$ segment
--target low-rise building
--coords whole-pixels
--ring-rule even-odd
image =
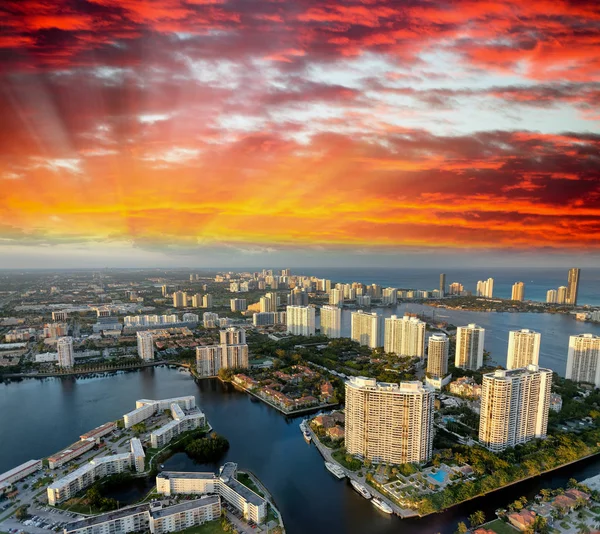
[[[97,479],[123,472],[131,468],[132,462],[132,456],[129,452],[120,454],[96,458],[60,479],[54,481],[47,489],[48,503],[53,506],[71,498],[79,492],[93,484]]]
[[[563,403],[562,398],[559,394],[555,393],[551,393],[550,397],[550,401],[549,405],[550,409],[556,412],[560,412],[562,408]]]
[[[4,473],[0,474],[0,495],[3,491],[3,488],[7,488],[12,484],[26,477],[42,468],[42,460],[30,460]]]
[[[261,523],[266,519],[267,511],[267,504],[264,499],[237,480],[237,465],[229,461],[220,468],[218,476],[212,473],[162,472],[157,477],[157,492],[164,495],[185,494],[195,494],[216,493],[243,513],[244,517],[257,523]]]
[[[102,437],[113,432],[117,425],[113,422],[108,422],[80,436],[80,439],[86,441],[84,440],[95,439],[96,443],[100,443]]]
[[[96,441],[92,438],[86,440],[82,440],[73,444],[48,458],[48,462],[50,469],[55,469],[60,467],[70,461],[84,454],[96,445]]]
[[[143,472],[145,468],[145,453],[141,441],[137,438],[132,438],[130,441],[130,446],[133,463],[137,472]]]
[[[139,423],[159,412],[171,408],[171,404],[175,403],[185,410],[189,410],[196,406],[195,396],[185,396],[174,398],[157,400],[145,399],[140,399],[136,401],[136,409],[128,413],[123,416],[125,428],[130,428],[134,425]]]
[[[168,507],[156,506],[149,504],[141,505],[110,512],[67,524],[64,529],[64,534],[126,534],[132,532],[149,532],[153,534],[160,534],[184,530],[219,518],[221,514],[221,504],[219,495],[212,495]]]
[[[461,377],[452,382],[448,385],[448,389],[450,393],[456,395],[474,398],[480,398],[482,390],[481,389],[481,385],[477,384],[472,378],[468,377]]]

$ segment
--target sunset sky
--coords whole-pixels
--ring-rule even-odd
[[[371,0],[357,1],[149,0],[2,0],[0,8],[0,267],[155,265],[374,265],[417,264],[421,261],[475,262],[568,264],[574,256],[582,265],[600,262],[600,8],[597,2],[548,0],[482,1]]]

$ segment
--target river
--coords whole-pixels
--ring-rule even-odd
[[[0,385],[0,473],[28,459],[46,456],[76,440],[80,434],[108,420],[114,420],[134,407],[137,398],[162,398],[193,394],[216,431],[227,437],[231,446],[224,459],[237,462],[241,469],[249,469],[258,476],[271,492],[282,514],[289,534],[344,532],[352,534],[367,533],[386,534],[402,530],[405,534],[453,533],[457,523],[475,510],[482,509],[491,518],[495,509],[521,495],[532,496],[543,487],[557,487],[573,476],[581,480],[600,472],[600,459],[592,459],[463,505],[441,514],[415,520],[403,520],[383,515],[353,490],[347,481],[339,481],[325,470],[321,457],[314,446],[305,443],[298,427],[299,419],[290,419],[250,396],[216,380],[194,382],[187,373],[164,367],[156,367],[92,378],[73,378],[29,379]],[[210,470],[218,466],[198,466],[181,453],[166,462],[166,469]]]

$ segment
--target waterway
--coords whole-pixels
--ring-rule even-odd
[[[289,534],[324,533],[337,532],[353,534],[367,533],[386,534],[401,531],[407,534],[449,534],[455,531],[456,523],[480,508],[491,518],[494,510],[522,495],[532,497],[543,487],[558,487],[571,477],[581,480],[600,473],[600,459],[593,459],[520,484],[425,519],[402,520],[382,514],[354,491],[346,480],[338,481],[324,467],[322,459],[315,447],[305,442],[298,427],[299,419],[288,418],[256,399],[216,380],[194,382],[187,373],[164,367],[156,367],[92,378],[65,378],[29,379],[0,385],[0,473],[29,459],[48,455],[76,440],[80,434],[108,420],[114,420],[133,407],[137,398],[162,398],[193,394],[216,431],[226,436],[232,445],[223,460],[236,461],[241,469],[248,469],[255,473],[271,492],[282,514]],[[166,469],[214,470],[218,465],[196,465],[182,453],[166,461]]]

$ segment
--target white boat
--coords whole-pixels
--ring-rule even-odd
[[[342,479],[346,477],[344,470],[340,467],[339,466],[329,462],[325,462],[325,465],[326,469],[339,479]]]
[[[373,498],[372,501],[373,505],[383,512],[387,514],[392,514],[393,512],[392,508],[386,503],[385,502],[378,498]]]
[[[306,430],[304,430],[303,435],[304,435],[304,439],[309,443],[311,442],[312,438],[310,433]]]
[[[302,432],[305,432],[307,428],[306,421],[307,420],[303,420],[299,425],[299,429],[300,428]]]
[[[350,481],[353,488],[366,499],[370,499],[371,495],[365,486],[356,481],[351,479]]]

